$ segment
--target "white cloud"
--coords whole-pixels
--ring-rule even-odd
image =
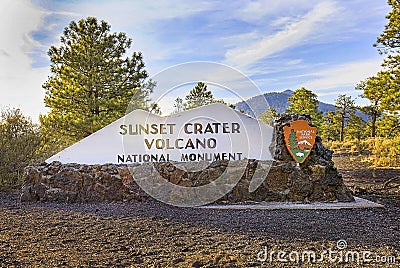
[[[284,27],[289,24],[293,23],[294,19],[293,17],[289,17],[285,16],[286,17],[281,17],[271,22],[270,25],[273,27]]]
[[[29,54],[33,48],[39,45],[29,34],[39,28],[45,12],[37,8],[28,1],[4,0],[0,2],[0,32],[5,38],[0,39],[0,69],[0,87],[1,91],[0,104],[0,108],[9,107],[17,107],[22,109],[22,111],[36,121],[39,113],[44,111],[44,105],[39,105],[43,102],[44,92],[40,85],[45,81],[48,71],[44,69],[34,69],[31,67],[32,61]]]
[[[246,45],[234,48],[227,51],[225,55],[227,62],[236,66],[246,66],[254,63],[262,59],[295,46],[309,42],[310,38],[321,30],[321,26],[324,22],[329,21],[330,17],[335,14],[338,9],[333,2],[321,2],[305,15],[295,21],[290,22],[284,29],[272,35],[262,37],[261,39]]]
[[[168,1],[170,0],[148,1],[140,1],[122,0],[117,3],[110,1],[106,1],[95,4],[90,1],[79,3],[74,3],[67,12],[71,12],[73,14],[78,12],[85,16],[89,15],[98,16],[106,19],[110,19],[114,22],[120,25],[128,25],[133,26],[137,24],[143,24],[147,22],[152,22],[156,20],[162,20],[180,17],[186,17],[198,12],[210,9],[213,5],[211,3],[199,1],[194,2],[190,2],[182,0]],[[65,7],[68,8],[67,4]]]
[[[280,14],[284,14],[297,13],[302,10],[306,10],[306,9],[315,5],[319,1],[311,0],[299,0],[295,1],[291,0],[282,0],[278,1],[264,0],[257,0],[253,1],[246,1],[244,5],[240,8],[235,11],[235,15],[245,21],[253,23],[258,23],[263,20],[266,16]]]
[[[335,66],[316,72],[309,74],[311,76],[318,77],[305,83],[304,86],[313,90],[325,90],[344,87],[353,87],[360,81],[365,79],[370,76],[375,75],[381,68],[382,58],[378,58],[376,59],[352,62]]]

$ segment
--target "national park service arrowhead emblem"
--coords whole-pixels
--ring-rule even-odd
[[[314,145],[317,131],[317,128],[309,125],[308,121],[304,120],[297,120],[292,122],[291,122],[289,126],[285,126],[283,127],[286,146],[289,152],[295,161],[299,163],[303,163],[309,155]]]

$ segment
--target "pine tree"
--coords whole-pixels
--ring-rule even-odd
[[[356,109],[355,105],[354,100],[352,100],[351,96],[347,96],[344,94],[340,94],[336,100],[335,105],[336,107],[335,114],[338,119],[338,122],[340,122],[340,130],[339,128],[340,141],[344,141],[345,132],[345,128],[349,120],[352,116],[354,116]]]
[[[323,140],[332,141],[336,141],[340,139],[340,127],[341,125],[336,115],[335,111],[328,111],[326,114],[326,124],[324,124],[324,129],[323,134],[322,136]]]
[[[372,76],[363,81],[356,85],[356,89],[363,90],[362,97],[366,98],[370,101],[370,105],[365,106],[361,107],[361,111],[368,115],[371,121],[371,132],[370,136],[375,138],[376,134],[376,123],[382,113],[383,110],[386,105],[385,103],[385,99],[389,93],[390,89],[390,76],[388,72],[379,72],[376,76]]]
[[[389,21],[385,26],[384,30],[378,38],[374,46],[376,46],[381,54],[387,54],[388,56],[384,61],[383,66],[387,74],[389,74],[388,94],[384,95],[382,102],[386,110],[392,111],[400,110],[400,54],[400,5],[400,0],[388,0],[388,4],[391,6],[391,10],[386,17]]]
[[[353,140],[354,139],[360,140],[364,138],[365,138],[366,122],[359,116],[352,114],[349,118],[348,123],[345,128],[345,138]]]
[[[184,110],[184,106],[183,99],[179,97],[178,96],[175,100],[175,102],[173,106],[174,106],[175,110],[175,111],[173,112],[178,113]]]
[[[207,85],[206,84],[202,82],[198,82],[198,83],[189,93],[185,98],[186,101],[184,110],[185,109],[186,110],[206,105],[213,103],[215,100],[211,91],[207,89]]]
[[[154,86],[148,78],[141,52],[134,52],[130,58],[125,56],[126,50],[131,47],[132,40],[126,37],[125,33],[110,33],[110,25],[104,21],[98,22],[96,18],[89,17],[78,22],[73,21],[64,30],[60,46],[52,46],[48,52],[51,62],[51,75],[42,87],[46,90],[45,105],[51,109],[47,115],[40,117],[40,121],[44,128],[55,133],[58,137],[65,136],[72,141],[77,141],[91,134],[124,115],[128,109],[147,108],[148,97]]]
[[[400,53],[400,15],[399,17],[400,11],[400,0],[388,0],[388,4],[390,5],[392,9],[386,16],[389,21],[385,26],[384,30],[378,38],[374,46],[376,46],[381,53]]]
[[[323,118],[322,114],[318,109],[318,102],[317,95],[310,90],[303,87],[302,88],[295,90],[294,94],[288,99],[290,103],[289,107],[287,108],[286,113],[307,114],[311,116],[312,122],[319,130],[323,122]]]
[[[393,113],[385,113],[377,122],[377,136],[386,138],[391,139],[395,138],[396,136],[400,136],[400,118],[399,113],[395,112]]]

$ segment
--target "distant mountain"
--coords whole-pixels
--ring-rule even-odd
[[[261,113],[265,112],[268,107],[274,108],[279,114],[284,113],[288,107],[290,103],[287,99],[295,93],[291,90],[286,90],[282,92],[271,92],[260,95],[255,96],[245,101],[240,102],[236,104],[236,110],[242,110],[251,117],[258,118]],[[319,102],[319,106],[318,107],[321,112],[325,113],[329,111],[335,110],[335,105],[329,104],[323,102]],[[360,112],[355,113],[362,117],[367,122],[368,116]]]
[[[259,118],[259,115],[264,112],[268,107],[268,105],[273,108],[279,113],[284,113],[289,105],[288,98],[293,95],[294,92],[290,90],[288,90],[281,92],[273,92],[267,93],[260,95],[255,96],[245,101],[240,102],[236,104],[236,110],[243,110],[247,114],[252,117]]]

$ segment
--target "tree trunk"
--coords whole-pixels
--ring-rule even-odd
[[[372,113],[371,120],[371,136],[373,139],[376,135],[376,125],[377,113],[375,111]]]
[[[345,118],[343,115],[341,122],[341,125],[340,138],[341,143],[344,139],[344,132],[345,122]]]

